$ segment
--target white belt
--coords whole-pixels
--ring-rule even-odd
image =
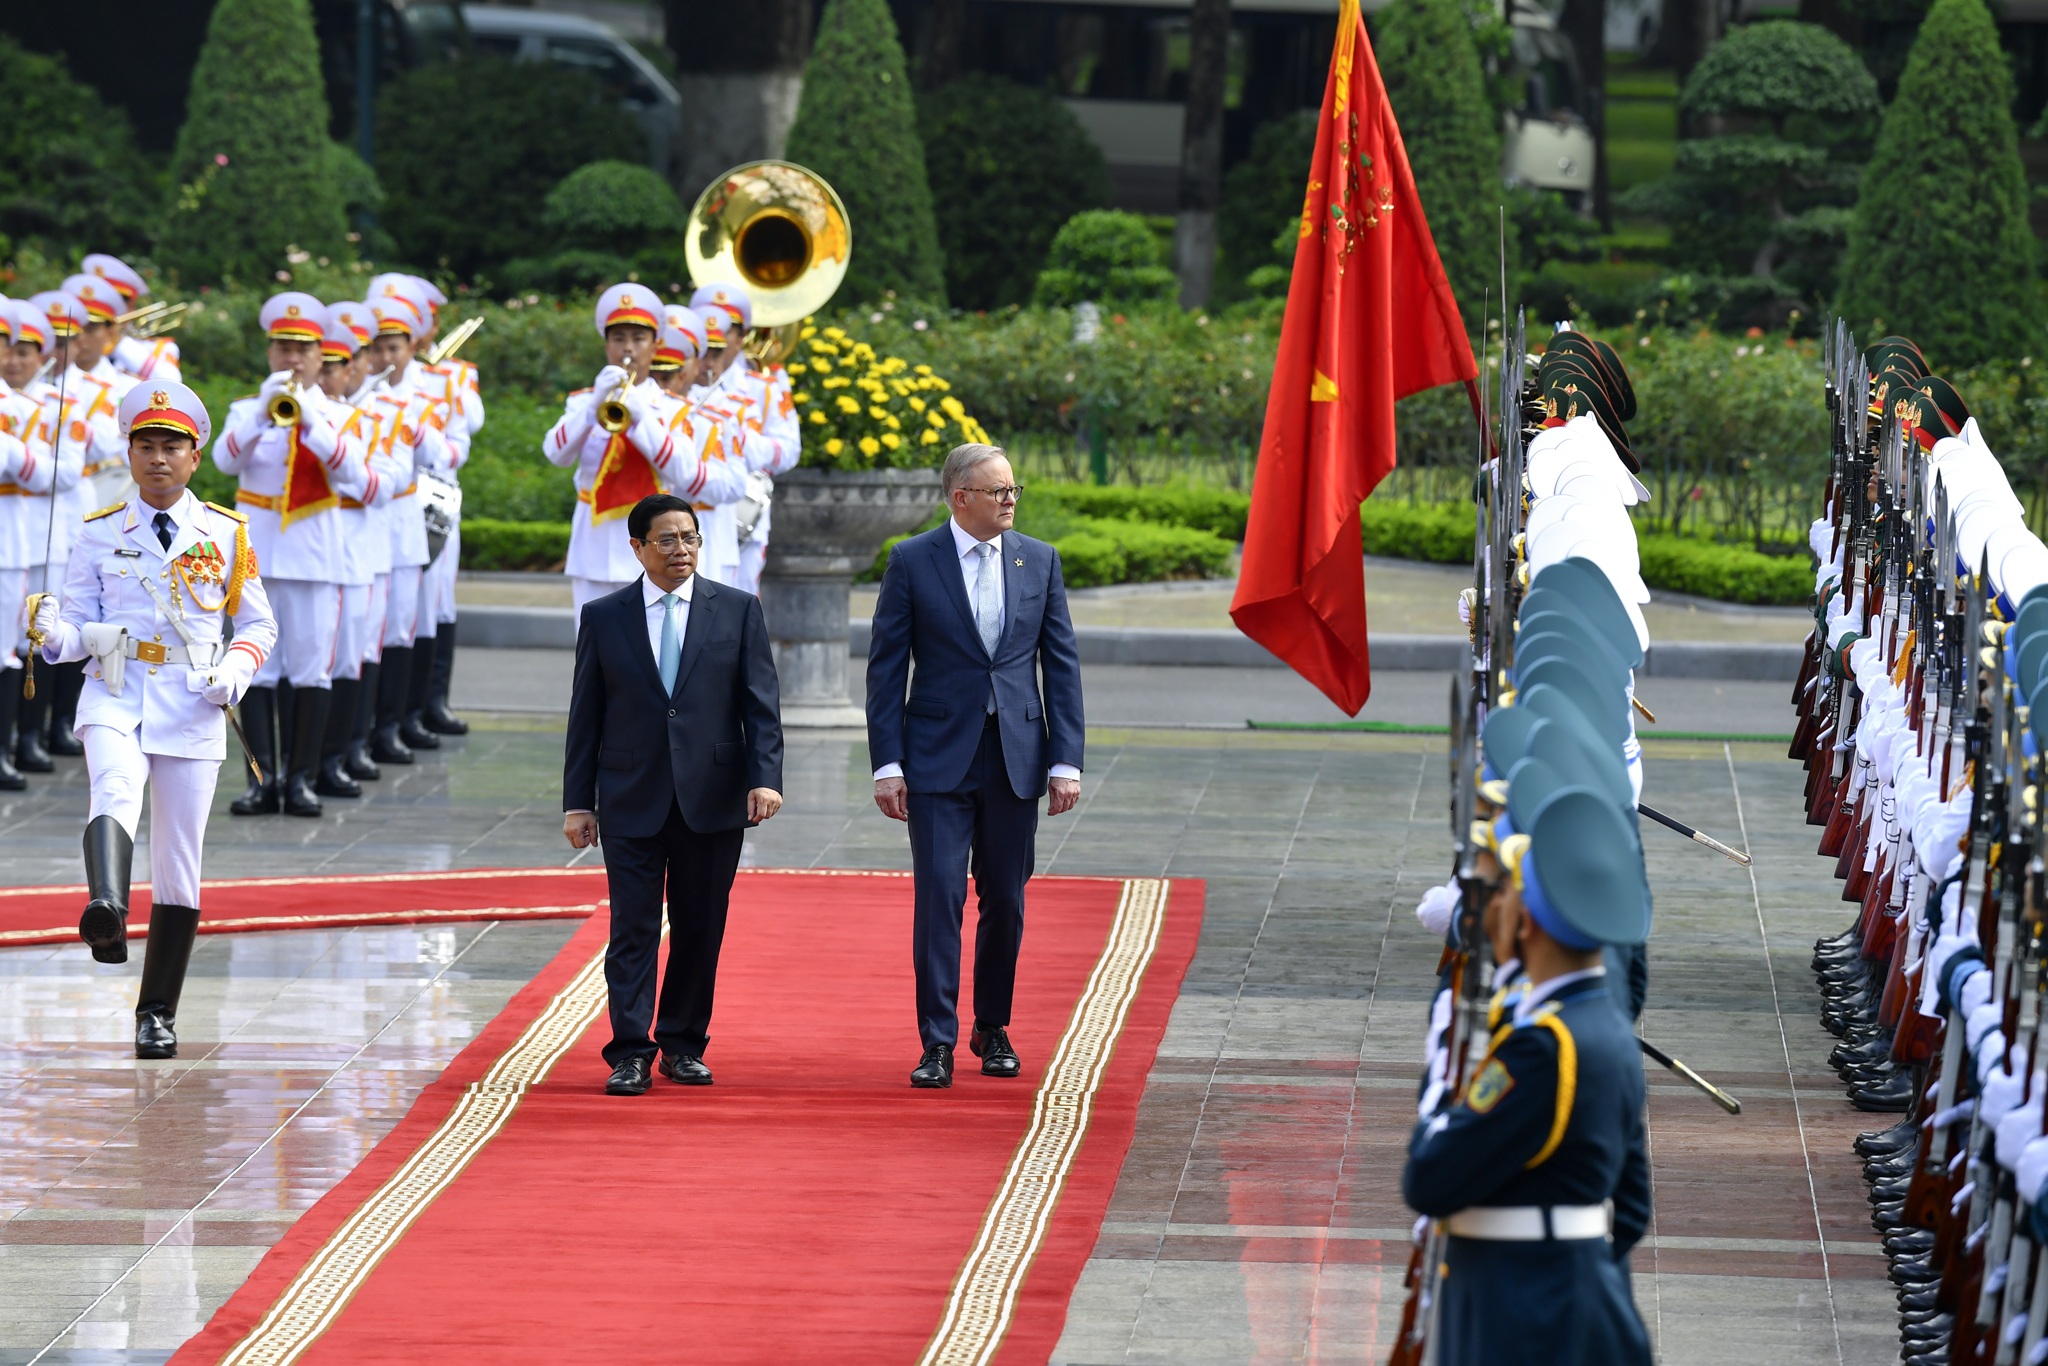
[[[130,634],[123,637],[123,654],[130,659],[136,659],[149,664],[170,664],[209,668],[218,662],[220,647],[214,643],[204,643],[189,647],[141,641]]]
[[[1453,1236],[1486,1241],[1542,1242],[1547,1239],[1568,1240],[1607,1238],[1611,1231],[1610,1208],[1604,1204],[1581,1206],[1472,1207],[1453,1214],[1445,1222],[1445,1229]]]

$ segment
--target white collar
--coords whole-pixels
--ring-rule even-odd
[[[985,542],[978,541],[960,525],[956,519],[949,519],[949,524],[956,546],[956,554],[963,559],[974,552],[974,547],[980,544],[987,544],[1001,549],[1001,533]]]
[[[643,573],[641,581],[643,589],[643,604],[650,609],[665,597],[665,592]],[[685,604],[693,602],[694,591],[697,575],[693,573],[684,580],[675,591],[676,597]]]
[[[1516,1008],[1516,1025],[1522,1025],[1532,1019],[1542,1004],[1567,986],[1580,981],[1604,976],[1607,970],[1603,964],[1588,968],[1564,973],[1531,987]]]

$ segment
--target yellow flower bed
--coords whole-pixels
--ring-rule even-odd
[[[969,442],[990,443],[989,435],[950,391],[952,385],[926,365],[913,366],[898,356],[884,356],[835,325],[822,328],[806,321],[795,353],[786,365],[804,426],[806,463],[848,470],[939,465],[952,447]]]

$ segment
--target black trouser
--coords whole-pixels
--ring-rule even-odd
[[[705,834],[690,830],[673,801],[663,830],[650,838],[602,834],[611,903],[606,969],[612,1037],[602,1054],[612,1067],[634,1055],[702,1056],[707,1046],[718,962],[732,887],[744,840],[743,827]],[[667,968],[655,1010],[663,891],[667,890],[670,943]]]
[[[1017,798],[1008,774],[999,730],[992,720],[985,725],[978,751],[958,789],[949,793],[910,793],[908,815],[915,881],[913,942],[918,1022],[922,1044],[957,1044],[957,1004],[963,911],[971,870],[978,904],[973,999],[974,1020],[990,1026],[1009,1026],[1017,960],[1023,930],[1025,885],[1034,870],[1038,800]]]

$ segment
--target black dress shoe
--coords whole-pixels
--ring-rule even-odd
[[[659,1070],[662,1075],[676,1084],[690,1086],[708,1086],[713,1084],[713,1074],[700,1058],[689,1055],[678,1055],[672,1058],[664,1056],[659,1063]]]
[[[370,751],[376,764],[410,765],[416,762],[412,750],[404,742],[399,733],[399,726],[396,721],[379,725],[373,732]]]
[[[171,1059],[177,1056],[178,1042],[174,1027],[174,1017],[167,1011],[155,1007],[138,1010],[136,1018],[135,1056],[140,1059]]]
[[[359,781],[379,781],[382,774],[371,757],[367,739],[354,739],[348,747],[344,764],[345,771],[353,778]]]
[[[970,1051],[982,1059],[981,1070],[983,1075],[995,1077],[1017,1077],[1021,1071],[1021,1062],[1007,1038],[1006,1029],[999,1027],[985,1029],[978,1024],[970,1034]]]
[[[334,754],[323,759],[313,785],[315,794],[324,797],[359,798],[362,794],[362,789],[352,774],[347,771],[345,754]]]
[[[651,1085],[649,1060],[646,1056],[635,1055],[626,1059],[613,1068],[605,1088],[608,1095],[635,1096],[644,1094]]]
[[[1903,1113],[1910,1109],[1914,1094],[1914,1082],[1910,1073],[1898,1072],[1881,1083],[1855,1089],[1850,1096],[1850,1103],[1857,1110],[1876,1113]]]
[[[951,1045],[933,1044],[925,1048],[920,1061],[909,1076],[913,1088],[928,1089],[949,1089],[953,1080],[953,1049]]]

